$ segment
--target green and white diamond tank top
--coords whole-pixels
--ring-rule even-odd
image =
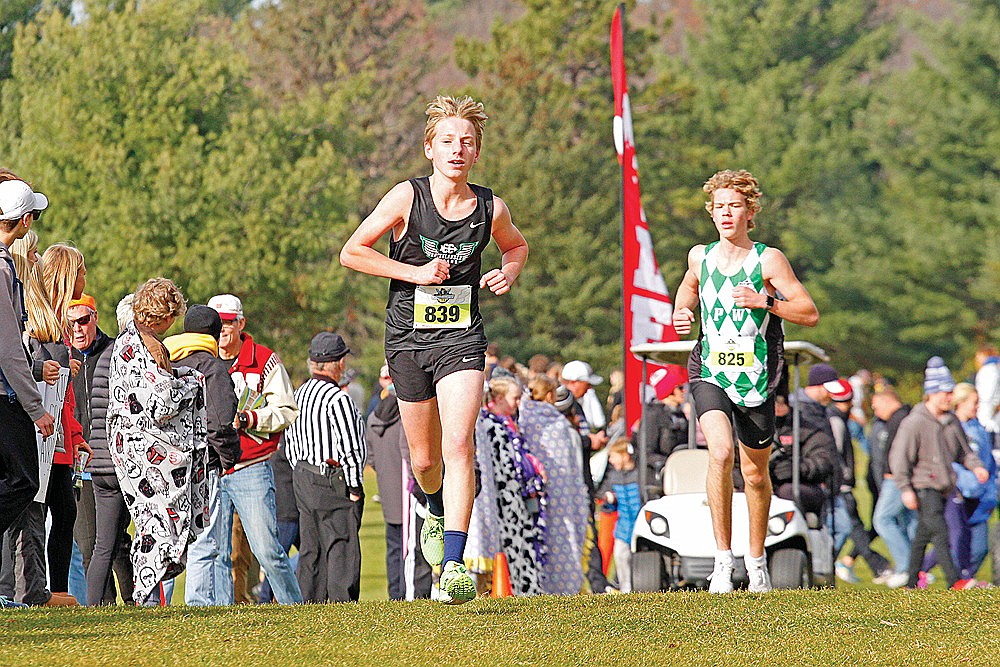
[[[699,293],[701,316],[701,327],[699,337],[689,359],[688,368],[691,380],[709,382],[722,388],[734,404],[747,407],[756,407],[765,402],[777,385],[784,365],[783,352],[783,323],[766,309],[749,309],[736,307],[732,294],[734,287],[745,286],[761,293],[766,293],[762,268],[762,257],[767,245],[755,242],[740,267],[733,273],[727,274],[720,270],[718,263],[718,241],[706,246],[699,277]]]

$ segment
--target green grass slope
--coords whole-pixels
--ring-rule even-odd
[[[947,665],[994,665],[1000,652],[1000,590],[980,590],[965,592],[861,590],[780,591],[768,595],[685,593],[523,599],[477,600],[458,608],[433,603],[370,602],[292,607],[264,606],[205,609],[185,608],[139,609],[129,608],[38,610],[4,613],[0,618],[0,662],[4,665],[93,665],[103,667],[157,665],[400,665]]]

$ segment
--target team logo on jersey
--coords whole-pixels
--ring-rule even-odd
[[[436,289],[432,295],[432,297],[437,303],[446,304],[455,300],[456,296],[451,287],[442,287]]]
[[[421,245],[424,254],[430,259],[441,259],[446,261],[453,265],[460,264],[466,260],[472,255],[479,243],[479,241],[455,244],[449,242],[443,243],[420,235]]]

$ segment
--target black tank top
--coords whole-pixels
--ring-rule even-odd
[[[442,284],[421,287],[401,280],[391,279],[386,310],[385,350],[389,351],[426,349],[448,345],[486,346],[486,338],[478,305],[478,293],[481,274],[481,255],[491,237],[493,214],[493,195],[490,189],[469,183],[477,199],[476,207],[470,215],[454,222],[443,218],[436,209],[430,189],[429,177],[409,179],[415,193],[405,234],[398,240],[390,240],[389,258],[406,264],[420,266],[438,257],[450,263],[450,277]]]

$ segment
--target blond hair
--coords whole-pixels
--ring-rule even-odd
[[[62,323],[66,323],[69,306],[74,296],[74,291],[78,275],[85,263],[83,254],[74,246],[64,243],[58,243],[49,247],[42,256],[41,269],[41,276],[53,311]]]
[[[171,318],[182,318],[187,309],[184,297],[176,285],[171,280],[161,277],[156,277],[148,280],[136,290],[132,304],[136,324],[140,325],[149,326],[163,322]]]
[[[971,383],[963,382],[955,385],[952,398],[953,405],[957,405],[963,403],[970,397],[974,395],[978,395],[976,388]]]
[[[632,452],[630,451],[631,447],[629,438],[625,436],[619,436],[612,441],[608,446],[608,454],[627,454],[631,456]]]
[[[515,389],[521,391],[521,385],[515,377],[506,375],[491,379],[488,383],[489,393],[489,400],[493,400],[498,397],[505,396]]]
[[[759,201],[762,195],[758,181],[748,170],[723,170],[716,173],[704,183],[703,190],[710,194],[710,198],[705,204],[706,211],[712,212],[714,192],[719,189],[732,189],[744,196],[746,200],[748,209],[752,214],[757,212],[761,209]],[[748,228],[753,228],[752,220]]]
[[[10,250],[18,277],[24,286],[25,296],[25,305],[28,316],[28,334],[42,343],[56,342],[64,339],[65,319],[60,317],[53,310],[41,276],[39,264],[33,263],[29,260],[30,255],[37,251],[38,236],[30,229],[24,237],[16,240],[11,245]]]
[[[452,117],[470,121],[474,126],[476,138],[476,147],[479,151],[482,146],[483,129],[488,116],[485,114],[483,104],[466,95],[457,99],[450,96],[438,95],[433,101],[428,104],[425,112],[428,118],[425,127],[424,144],[431,144],[435,136],[437,125],[446,118]]]
[[[538,375],[528,382],[528,387],[532,400],[554,403],[555,399],[555,391],[558,385],[555,380],[545,375]]]

